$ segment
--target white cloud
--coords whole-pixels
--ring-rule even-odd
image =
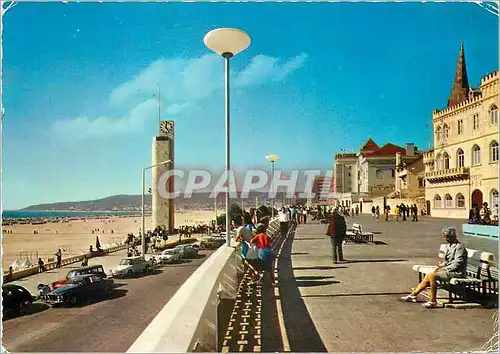
[[[105,116],[93,118],[82,116],[72,119],[65,119],[57,120],[52,123],[51,129],[54,134],[60,138],[64,138],[67,140],[78,140],[92,138],[106,138],[118,134],[137,132],[142,130],[144,126],[144,122],[153,118],[157,117],[157,101],[152,98],[134,107],[126,117],[107,117]]]
[[[157,99],[153,97],[160,83],[162,104],[165,108],[164,112],[170,115],[179,115],[189,106],[195,106],[198,101],[210,97],[218,90],[222,89],[224,84],[223,67],[223,60],[217,54],[207,54],[198,58],[190,59],[159,59],[137,74],[137,76],[116,88],[111,94],[109,100],[112,106],[131,110],[127,116],[118,118],[106,117],[89,118],[85,117],[56,121],[51,128],[60,136],[73,136],[83,138],[98,137],[102,138],[118,134],[134,132],[142,129],[146,120],[150,117],[157,114]],[[260,54],[254,57],[248,65],[240,71],[232,73],[233,87],[239,92],[249,87],[283,80],[293,72],[304,65],[307,55],[303,53],[281,63],[279,59]]]

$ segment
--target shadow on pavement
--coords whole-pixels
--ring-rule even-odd
[[[318,280],[331,279],[336,277],[334,276],[297,276],[294,278],[298,281],[314,280]]]
[[[324,270],[341,269],[345,269],[349,267],[343,266],[317,266],[315,267],[296,267],[292,269],[295,270]]]
[[[50,308],[49,306],[41,302],[34,302],[30,307],[22,309],[20,313],[16,315],[17,314],[10,314],[6,316],[4,313],[3,317],[2,322],[8,321],[8,320],[20,317],[32,315],[42,312]]]
[[[398,292],[399,293],[369,293],[349,294],[328,294],[308,295],[303,295],[303,298],[307,298],[336,297],[344,297],[363,296],[381,296],[396,295],[401,296],[406,295],[409,293],[407,292],[402,293]]]
[[[281,299],[281,304],[286,330],[291,352],[328,352],[313,322],[302,298],[298,285],[303,284],[307,284],[307,281],[301,281],[297,282],[294,275],[294,269],[290,257],[285,257],[279,261],[279,291]],[[282,254],[290,255],[295,234],[293,230],[286,241],[282,250]],[[313,286],[324,285],[319,282],[315,282]],[[332,267],[323,267],[326,269],[335,269]]]
[[[405,262],[409,260],[407,259],[366,259],[364,260],[346,260],[342,262],[345,263],[374,263],[393,262]]]
[[[297,255],[309,255],[309,253],[305,252],[298,252],[296,253],[291,253],[292,256]]]
[[[389,244],[383,241],[378,241],[376,240],[372,242],[372,244],[379,245],[387,245]]]
[[[297,241],[307,241],[312,240],[310,241],[315,240],[325,240],[325,239],[327,236],[323,237],[319,237],[309,238],[298,238],[294,240]]]
[[[340,281],[312,281],[305,280],[307,281],[299,281],[301,280],[297,281],[297,285],[299,288],[302,287],[308,287],[323,286],[335,284],[340,283]]]

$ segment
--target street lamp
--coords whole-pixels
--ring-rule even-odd
[[[142,231],[141,236],[141,253],[144,258],[146,252],[145,237],[145,174],[147,169],[150,169],[159,166],[168,164],[172,162],[172,160],[167,160],[153,165],[149,165],[143,168],[142,171],[142,188],[141,211],[141,219],[142,217],[141,223],[141,227]]]
[[[230,58],[246,49],[250,44],[250,38],[247,33],[241,30],[233,28],[219,28],[211,31],[206,34],[203,40],[205,45],[211,50],[220,55],[225,59],[225,118],[226,152],[226,167],[228,182],[228,190],[226,194],[226,245],[230,247],[230,199],[229,190],[230,186],[229,182],[230,164],[230,78]]]
[[[274,191],[274,169],[275,163],[279,158],[279,156],[275,154],[265,155],[266,160],[270,161],[272,165],[272,171],[271,190]],[[275,199],[273,194],[272,201],[272,217],[274,217],[274,205]]]

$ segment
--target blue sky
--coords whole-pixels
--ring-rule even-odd
[[[3,38],[3,102],[6,112],[3,128],[3,209],[13,209],[39,203],[74,200],[87,200],[117,194],[140,194],[140,168],[150,163],[152,138],[157,132],[157,103],[151,96],[160,81],[162,90],[163,117],[176,121],[176,162],[178,166],[223,169],[224,160],[223,61],[204,46],[203,37],[209,30],[219,27],[236,27],[247,31],[253,39],[250,47],[232,60],[232,163],[238,170],[265,164],[264,156],[270,152],[280,154],[279,166],[285,169],[312,167],[328,169],[333,165],[333,154],[343,148],[358,148],[370,135],[380,144],[414,142],[423,150],[430,144],[432,109],[444,107],[451,89],[460,42],[464,40],[470,83],[477,86],[481,76],[498,68],[498,18],[474,4],[465,3],[83,3],[20,3],[5,15]]]

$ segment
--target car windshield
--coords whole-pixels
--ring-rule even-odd
[[[82,278],[78,279],[73,279],[68,282],[68,284],[73,284],[81,286],[85,284],[87,280],[85,279],[81,279]]]
[[[68,279],[74,277],[78,274],[76,271],[72,271],[68,273],[67,278]]]
[[[132,263],[130,259],[122,259],[120,263],[120,265],[131,265]]]

